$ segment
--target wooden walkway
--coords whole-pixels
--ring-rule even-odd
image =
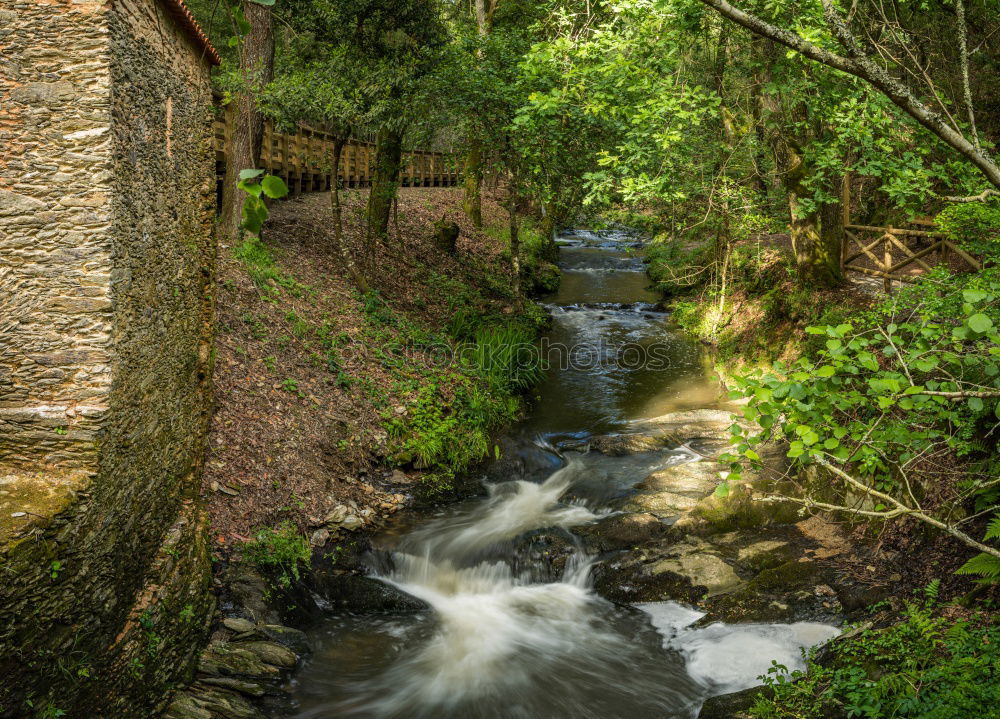
[[[330,168],[333,148],[332,137],[327,133],[304,126],[298,134],[276,133],[269,122],[265,128],[260,164],[268,173],[281,177],[287,184],[292,195],[313,191],[330,191],[334,177]],[[417,150],[404,153],[401,182],[404,187],[450,187],[458,184],[458,175],[451,157],[444,153]],[[352,139],[343,149],[338,175],[343,188],[370,187],[375,153],[375,142]],[[219,184],[225,172],[225,151],[229,124],[218,119],[214,124],[213,140]]]

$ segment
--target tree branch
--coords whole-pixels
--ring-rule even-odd
[[[918,393],[918,394],[943,397],[954,400],[959,400],[967,398],[1000,398],[1000,390],[992,391],[933,391],[925,390]]]
[[[848,483],[866,494],[882,500],[896,508],[879,513],[866,510],[855,510],[845,507],[838,507],[836,511],[844,511],[871,516],[879,516],[886,519],[904,515],[911,516],[944,531],[969,546],[1000,559],[1000,548],[990,546],[976,540],[964,532],[921,511],[908,507],[890,495],[876,490],[851,476],[822,457],[818,457],[817,462]],[[813,502],[814,506],[826,509],[837,505],[830,505],[823,507],[818,503]]]
[[[1000,167],[915,96],[908,88],[892,77],[880,66],[862,52],[847,25],[833,7],[831,0],[822,0],[827,21],[833,33],[849,52],[850,57],[831,52],[812,43],[795,33],[780,28],[735,7],[725,0],[700,0],[727,18],[754,33],[790,48],[808,58],[861,79],[878,90],[920,124],[976,166],[995,187],[1000,188]]]
[[[960,69],[962,77],[963,96],[969,119],[972,142],[976,149],[981,149],[976,125],[969,78],[969,69],[967,39],[967,29],[964,4],[964,0],[955,0],[960,57]]]
[[[963,196],[942,196],[941,199],[948,202],[957,203],[962,203],[981,202],[985,201],[991,197],[1000,196],[1000,191],[990,188],[988,188],[978,195],[961,197]]]

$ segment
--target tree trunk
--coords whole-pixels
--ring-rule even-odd
[[[483,225],[482,219],[481,200],[482,168],[482,148],[481,143],[477,138],[470,142],[469,150],[466,156],[463,175],[464,198],[463,205],[464,211],[477,229],[481,229]]]
[[[228,142],[226,149],[226,165],[220,215],[220,235],[232,241],[237,239],[240,231],[242,204],[241,193],[237,187],[240,172],[245,169],[258,169],[264,130],[264,117],[257,107],[256,98],[259,92],[273,77],[274,46],[271,8],[248,0],[244,0],[241,7],[251,27],[242,44],[240,60],[240,69],[244,86],[234,101]]]
[[[825,270],[829,275],[833,284],[840,284],[843,280],[843,272],[842,261],[844,249],[845,234],[843,208],[841,201],[822,205],[820,235],[822,248],[820,252]],[[834,186],[842,185],[842,181],[835,182]]]
[[[521,292],[521,271],[520,256],[519,219],[517,213],[517,199],[513,191],[509,196],[507,206],[509,217],[509,228],[511,263],[511,267],[513,274],[513,289],[515,296],[519,296]]]
[[[368,282],[354,260],[343,239],[343,232],[342,211],[339,192],[339,170],[342,151],[347,141],[346,138],[335,138],[332,151],[332,172],[331,203],[334,222],[334,236],[336,248],[352,281],[360,292],[365,293],[370,289]]]
[[[556,217],[551,208],[546,206],[544,203],[541,205],[542,215],[539,225],[539,232],[544,239],[545,243],[543,247],[542,258],[547,261],[555,263],[558,259],[559,249],[555,241]]]
[[[764,60],[767,56],[767,50],[761,49],[764,44],[775,47],[759,36],[751,36],[751,55],[760,59],[755,66],[765,68],[762,70],[754,69],[750,86],[750,108],[756,141],[753,156],[756,189],[762,198],[766,198],[770,187],[776,185],[774,176],[766,174],[766,150],[768,146],[767,132],[765,127],[766,117],[769,110],[769,103],[763,89],[770,80],[770,67]]]
[[[377,133],[375,160],[368,206],[368,237],[386,238],[393,200],[396,196],[401,168],[403,130],[397,129],[382,128]]]
[[[789,191],[789,206],[791,215],[790,228],[793,250],[795,255],[799,282],[802,286],[812,289],[822,289],[836,287],[842,281],[841,262],[841,251],[842,231],[838,237],[835,231],[824,232],[820,223],[829,214],[839,215],[839,204],[826,205],[823,210],[800,216],[799,197],[797,192]]]

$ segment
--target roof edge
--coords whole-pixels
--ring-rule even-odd
[[[212,66],[220,66],[221,58],[191,12],[187,7],[184,0],[159,0],[179,25],[188,35],[202,52],[204,57]]]

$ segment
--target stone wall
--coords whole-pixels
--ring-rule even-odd
[[[209,68],[202,44],[176,22],[176,3],[165,0],[0,0],[0,576],[0,717],[26,717],[61,710],[68,716],[151,717],[189,673],[211,611],[206,523],[196,496],[210,401],[213,267],[215,248],[211,238],[214,168],[208,137],[211,107]]]

